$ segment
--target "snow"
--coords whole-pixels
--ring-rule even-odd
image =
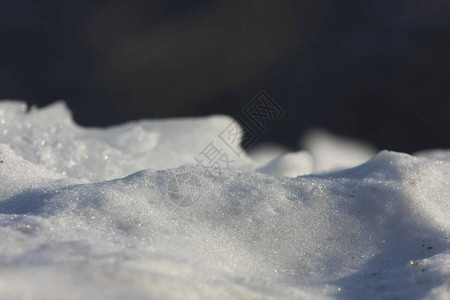
[[[367,161],[377,153],[377,150],[372,146],[366,143],[360,141],[356,141],[350,138],[337,136],[331,133],[321,129],[313,129],[305,134],[300,141],[300,147],[311,153],[315,162],[313,171],[316,173],[323,173],[356,166]]]
[[[272,146],[266,156],[260,148],[260,160],[255,160],[243,153],[237,154],[218,137],[233,120],[225,116],[165,120],[139,121],[104,129],[89,129],[76,126],[63,102],[41,109],[28,109],[22,102],[0,102],[0,248],[0,295],[6,299],[111,299],[163,298],[168,299],[246,299],[259,298],[294,299],[333,299],[350,298],[373,299],[444,299],[450,297],[450,166],[448,150],[434,150],[411,155],[386,151],[376,154],[362,144],[322,135],[302,151],[288,153]],[[208,172],[196,163],[196,158],[212,142],[232,160],[227,167]],[[324,160],[325,150],[329,165]]]
[[[310,174],[313,172],[313,168],[314,162],[312,156],[308,152],[304,151],[300,151],[293,153],[287,153],[275,158],[267,163],[266,165],[256,170],[260,172],[277,176],[296,177],[302,175]]]

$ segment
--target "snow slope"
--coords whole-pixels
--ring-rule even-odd
[[[134,122],[106,129],[87,129],[76,126],[62,103],[42,109],[28,109],[19,102],[0,102],[0,294],[2,299],[104,299],[141,298],[174,299],[250,299],[254,298],[307,299],[450,299],[450,151],[439,150],[413,155],[384,151],[359,166],[327,174],[292,177],[314,171],[314,153],[289,153],[263,165],[242,154],[236,155],[217,137],[232,121],[230,117],[216,116],[205,118]],[[208,172],[194,160],[212,140],[234,161],[226,168],[215,174]]]

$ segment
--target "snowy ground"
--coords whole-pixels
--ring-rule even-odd
[[[43,109],[30,109],[20,102],[0,102],[0,299],[84,299],[88,298],[241,299],[275,298],[280,299],[417,299],[450,299],[450,151],[440,150],[422,152],[414,155],[383,151],[377,154],[370,146],[336,137],[321,131],[312,132],[301,140],[302,151],[291,153],[276,145],[261,146],[248,155],[224,140],[223,132],[234,122],[227,116],[214,116],[205,118],[141,121],[104,129],[88,129],[77,126],[62,102]],[[218,167],[205,170],[203,166],[214,153]]]

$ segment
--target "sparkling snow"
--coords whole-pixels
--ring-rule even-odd
[[[124,299],[160,298],[171,299],[246,299],[265,298],[288,299],[338,299],[345,298],[368,299],[450,299],[450,150],[431,150],[411,155],[385,151],[377,153],[369,146],[316,131],[303,138],[303,151],[289,153],[284,149],[273,146],[238,155],[217,136],[234,121],[228,116],[141,121],[103,129],[90,129],[76,126],[63,102],[41,109],[27,108],[22,102],[0,102],[0,293],[2,299]],[[214,145],[228,161],[226,166],[207,171],[195,161],[208,145]]]

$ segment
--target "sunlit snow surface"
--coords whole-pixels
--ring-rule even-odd
[[[450,152],[443,150],[421,152],[417,156],[383,151],[367,162],[353,168],[335,171],[336,163],[324,163],[336,153],[341,167],[353,165],[355,156],[363,159],[368,152],[357,145],[353,157],[351,144],[342,145],[322,133],[309,138],[309,152],[288,153],[272,161],[261,159],[257,161],[242,153],[238,156],[217,137],[232,121],[230,117],[216,116],[206,118],[140,121],[105,129],[87,129],[76,126],[63,103],[40,109],[30,109],[18,102],[0,102],[0,299],[147,299],[254,299],[265,298],[288,299],[385,299],[450,299]],[[234,161],[218,174],[210,174],[194,160],[211,141]],[[294,177],[317,171],[321,174]]]

